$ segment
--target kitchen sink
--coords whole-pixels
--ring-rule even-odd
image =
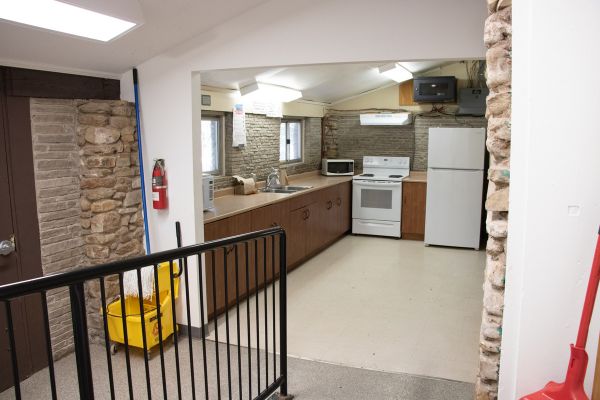
[[[272,193],[277,193],[290,194],[298,192],[304,190],[312,188],[312,186],[297,186],[281,185],[277,185],[268,188],[264,188],[260,190],[261,192]]]

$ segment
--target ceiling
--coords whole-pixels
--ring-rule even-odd
[[[203,0],[63,0],[66,2],[119,18],[142,23],[132,31],[107,43],[67,35],[0,20],[0,64],[6,65],[66,71],[64,67],[68,65],[68,72],[95,74],[101,76],[118,77],[133,66],[151,58],[188,39],[206,31],[266,1],[267,0],[227,0],[227,7],[223,7],[223,2]]]
[[[330,104],[373,90],[396,83],[378,72],[378,67],[387,63],[383,62],[332,64],[286,67],[280,68],[260,68],[225,70],[206,71],[201,74],[202,85],[216,88],[237,90],[255,80],[260,82],[283,86],[301,90],[303,95],[302,99]],[[401,62],[400,64],[410,71],[417,74],[436,68],[447,63],[439,61],[423,61],[419,62]]]

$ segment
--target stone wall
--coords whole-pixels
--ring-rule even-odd
[[[142,242],[144,236],[139,172],[134,111],[131,104],[121,101],[91,101],[78,105],[78,142],[81,148],[80,170],[81,206],[81,218],[82,234],[85,244],[86,264],[93,265],[144,254]],[[100,312],[100,296],[99,283],[95,281],[87,283],[86,292],[88,299],[88,321],[91,337],[103,334]],[[117,295],[117,285],[115,279],[107,281],[107,298]]]
[[[224,176],[215,178],[215,187],[219,189],[233,186],[235,182],[230,176],[237,175],[248,177],[254,172],[259,180],[265,180],[273,167],[278,168],[280,164],[279,159],[280,119],[267,117],[263,115],[253,114],[246,114],[247,144],[242,147],[233,147],[232,113],[225,113],[225,157]],[[321,151],[321,118],[303,118],[304,124],[304,150],[302,162],[288,165],[287,170],[289,175],[312,171],[320,169]]]
[[[478,378],[476,384],[476,398],[482,400],[497,399],[502,330],[502,324],[504,301],[504,281],[506,266],[506,246],[508,215],[509,170],[511,134],[511,64],[512,10],[509,1],[487,0],[490,14],[485,23],[484,41],[487,47],[487,85],[491,89],[487,101],[488,132],[487,145],[490,155],[490,167],[488,173],[489,184],[486,203],[487,217],[486,223],[489,236],[486,248],[487,253],[484,288],[484,305],[480,338],[480,365]]]
[[[327,156],[333,158],[345,158],[354,159],[356,168],[362,169],[362,159],[364,155],[410,157],[412,170],[423,171],[427,169],[428,140],[428,128],[433,127],[484,127],[488,124],[484,117],[457,117],[440,114],[433,116],[417,116],[412,124],[400,126],[361,126],[358,114],[351,114],[331,113],[326,116],[324,123],[324,145]]]
[[[142,254],[143,222],[142,224],[140,182],[137,158],[137,143],[132,104],[121,101],[104,101],[31,99],[30,107],[33,141],[33,153],[43,274],[62,272],[79,266],[96,264],[131,256]],[[62,289],[48,293],[49,317],[54,356],[59,358],[73,350],[69,290]],[[91,336],[99,333],[99,290],[97,282],[87,286],[89,322]],[[107,284],[108,298],[117,293],[113,278]]]
[[[76,100],[30,99],[30,108],[34,165],[41,252],[42,270],[44,275],[69,270],[85,262],[85,249],[80,221],[81,210],[80,205],[79,148],[75,135],[77,114]],[[47,296],[51,337],[53,342],[53,352],[57,359],[72,351],[73,344],[69,294],[68,289],[51,290]]]

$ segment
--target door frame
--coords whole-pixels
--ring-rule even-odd
[[[0,139],[5,142],[6,164],[12,229],[17,239],[17,249],[15,259],[17,279],[22,280],[43,276],[41,257],[38,214],[31,127],[30,98],[120,100],[120,80],[109,79],[0,66]],[[11,301],[13,319],[16,335],[15,347],[19,358],[19,379],[23,380],[48,365],[41,302],[39,296],[30,296]],[[7,368],[8,382],[0,381],[0,392],[5,389],[6,384],[12,385],[12,377]],[[2,314],[0,321],[2,325],[7,322]],[[4,314],[4,307],[2,303],[0,313]],[[21,237],[25,232],[26,238]],[[6,348],[4,342],[1,347]]]

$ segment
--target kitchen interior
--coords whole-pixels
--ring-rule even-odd
[[[458,61],[380,62],[202,71],[202,153],[205,241],[278,226],[286,229],[288,333],[288,354],[295,357],[366,369],[475,382],[477,372],[485,258],[484,202],[487,170],[485,100],[485,60],[462,60]],[[208,317],[218,316],[218,340],[223,340],[226,327],[224,311],[236,301],[230,295],[212,292],[211,282],[225,279],[209,259],[205,267]],[[276,243],[270,243],[262,255],[280,251]],[[242,304],[242,316],[248,306],[253,313],[255,299]],[[265,272],[259,279],[269,281],[277,274]],[[240,342],[247,346],[246,334],[241,335]]]

